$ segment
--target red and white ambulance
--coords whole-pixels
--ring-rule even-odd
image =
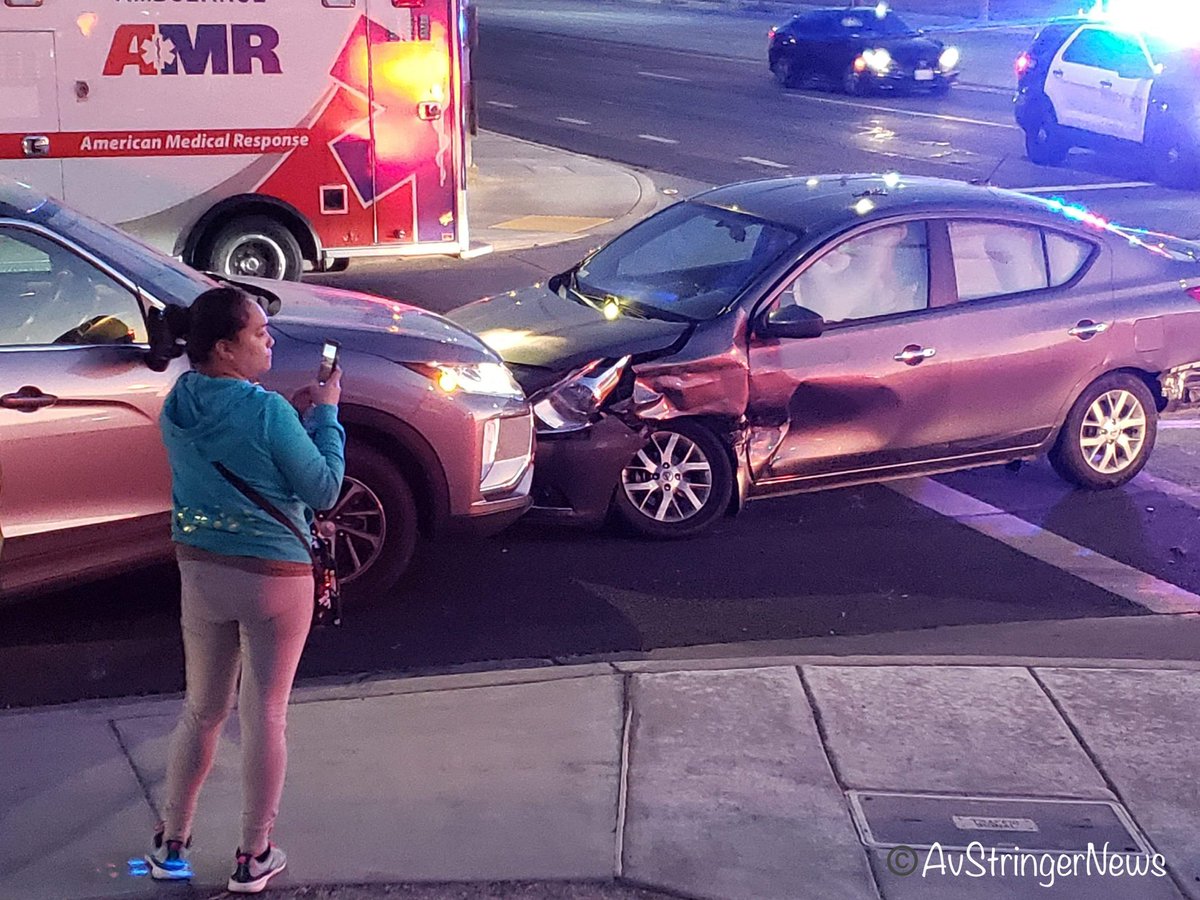
[[[463,78],[467,50],[464,0],[0,0],[0,172],[57,197],[199,268],[235,276],[297,278],[304,269],[337,270],[356,257],[391,255],[470,255],[466,213]]]

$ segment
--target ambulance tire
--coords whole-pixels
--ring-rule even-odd
[[[296,281],[302,276],[304,260],[299,242],[291,230],[274,218],[262,215],[252,215],[236,219],[219,230],[213,238],[204,268],[230,278],[251,277]]]

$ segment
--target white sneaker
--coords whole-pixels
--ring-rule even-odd
[[[193,878],[193,873],[188,860],[188,851],[191,841],[164,840],[163,830],[156,830],[153,838],[151,852],[145,855],[151,877],[155,880],[183,880]]]
[[[283,850],[269,843],[268,848],[259,856],[255,857],[239,850],[236,857],[236,868],[227,885],[227,890],[234,893],[257,893],[262,891],[273,876],[284,870],[286,866],[286,855]]]

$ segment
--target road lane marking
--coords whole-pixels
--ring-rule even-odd
[[[740,160],[771,168],[786,169],[790,167],[789,165],[765,159],[749,156],[742,156]]]
[[[1178,500],[1196,509],[1200,509],[1200,490],[1143,472],[1133,479],[1133,485],[1139,485]]]
[[[486,101],[487,105],[507,109],[513,109],[517,108],[515,104],[513,104],[497,101]]]
[[[798,93],[787,93],[786,96],[799,100],[853,108],[862,110],[882,112],[918,118],[924,118],[962,124],[969,124],[1008,130],[1021,131],[1020,127],[1016,125],[939,113],[934,113],[881,106]]]
[[[692,79],[685,77],[646,71],[638,71],[637,74],[646,77],[679,82],[691,82]]]
[[[591,122],[584,120],[575,118],[559,116],[557,120],[565,123],[583,126],[587,126],[592,124]]]
[[[1092,183],[1084,184],[1028,187],[1011,189],[1024,193],[1035,194],[1063,192],[1072,192],[1110,190],[1156,187],[1155,183],[1135,181],[1128,182],[1104,183]]]
[[[678,140],[663,137],[650,134],[639,134],[638,137],[645,140],[658,143],[669,144],[679,144]]]
[[[930,478],[917,478],[887,483],[887,487],[913,501],[1020,552],[1158,614],[1200,613],[1200,597],[1178,586],[1103,555],[964,493],[952,489]]]

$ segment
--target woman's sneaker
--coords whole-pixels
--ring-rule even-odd
[[[159,830],[154,833],[151,852],[145,856],[152,878],[156,880],[181,880],[193,878],[193,873],[187,857],[191,839],[186,842],[175,840],[164,840],[164,832]]]
[[[258,893],[266,887],[268,881],[286,867],[286,855],[284,851],[269,843],[267,848],[261,855],[256,857],[238,850],[236,857],[236,868],[227,885],[227,890],[236,893]]]

